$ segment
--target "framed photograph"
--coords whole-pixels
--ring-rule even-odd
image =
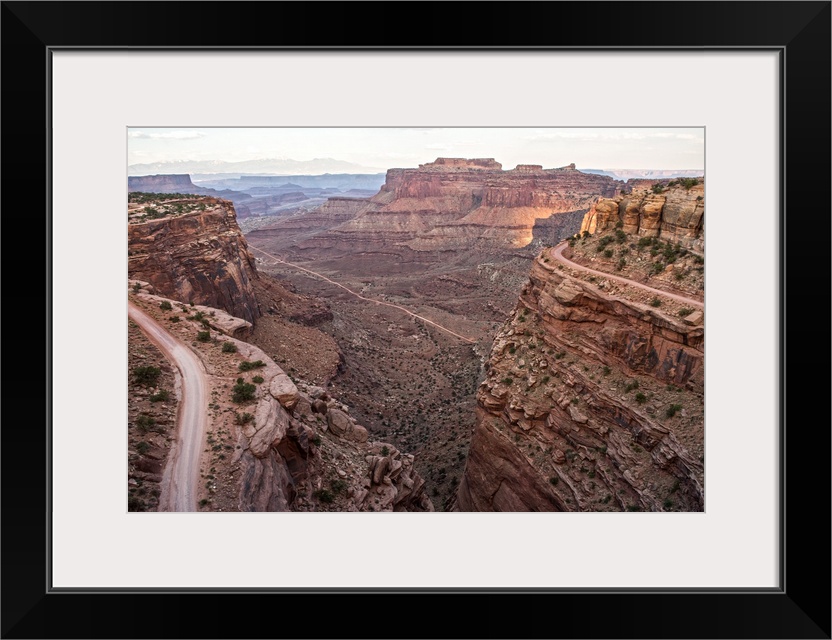
[[[7,325],[8,360],[30,366],[22,380],[46,380],[20,396],[46,412],[43,421],[10,417],[20,398],[7,398],[4,434],[3,637],[245,637],[283,634],[278,623],[250,615],[227,620],[218,615],[241,596],[254,606],[289,597],[295,613],[313,615],[316,636],[438,635],[430,615],[386,613],[384,631],[373,632],[319,613],[344,594],[368,608],[382,595],[417,602],[472,618],[488,599],[490,618],[478,617],[466,634],[514,637],[830,637],[829,540],[829,428],[818,420],[814,399],[828,397],[828,381],[804,355],[829,349],[805,348],[806,324],[798,309],[809,275],[825,300],[828,294],[830,151],[830,2],[485,4],[460,19],[436,15],[439,4],[408,5],[410,27],[401,47],[370,27],[382,5],[266,3],[4,3],[3,7],[6,284],[7,309],[46,301],[45,313],[28,313],[35,327],[45,317],[45,370]],[[704,142],[707,344],[704,374],[704,507],[657,512],[495,513],[201,513],[198,506],[183,513],[137,513],[126,504],[125,439],[127,374],[125,201],[131,139],[217,127],[506,129],[637,128],[701,130]],[[132,216],[174,215],[169,200],[136,203]],[[137,277],[130,295],[157,295]],[[45,271],[21,279],[17,272],[44,264]],[[175,611],[180,629],[157,624]],[[659,139],[633,136],[632,145],[655,145]]]

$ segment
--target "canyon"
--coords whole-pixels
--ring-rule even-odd
[[[178,189],[168,197],[133,192],[128,208],[130,296],[198,352],[215,380],[203,474],[200,510],[453,510],[457,511],[702,510],[704,503],[703,363],[704,185],[701,180],[641,179],[625,182],[576,170],[573,164],[553,170],[525,164],[506,171],[493,159],[440,158],[415,169],[390,169],[376,195],[333,193],[318,205],[237,224],[235,203],[211,195],[183,196],[184,181],[148,183],[146,187]],[[227,398],[238,377],[255,388],[252,405],[239,406]],[[187,314],[175,322],[158,306],[165,301]],[[145,458],[135,450],[140,434],[131,430],[133,469]],[[264,362],[257,371],[241,377],[240,362]],[[158,463],[165,434],[151,444]],[[225,342],[235,345],[234,358],[220,350]]]

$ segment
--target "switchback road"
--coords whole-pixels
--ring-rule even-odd
[[[128,307],[129,316],[147,336],[177,368],[181,374],[182,392],[178,410],[176,445],[171,449],[165,469],[161,489],[159,511],[197,512],[196,497],[201,452],[208,419],[208,383],[202,363],[189,347],[168,332],[158,323],[131,302]]]
[[[549,254],[558,261],[572,268],[626,284],[632,286],[663,296],[673,299],[700,309],[704,309],[704,303],[700,301],[651,287],[647,285],[618,276],[612,275],[608,273],[592,269],[572,261],[562,255],[564,250],[569,242],[563,242],[555,247],[548,249]]]

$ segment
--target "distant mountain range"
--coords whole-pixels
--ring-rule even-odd
[[[580,168],[580,172],[609,176],[619,180],[638,179],[663,179],[679,177],[699,177],[704,176],[704,170],[686,169],[680,169],[676,170],[672,169],[665,170],[649,169],[602,169]]]
[[[128,176],[137,176],[161,174],[227,174],[228,177],[246,174],[319,175],[330,173],[350,173],[354,174],[383,173],[386,169],[367,167],[355,163],[328,158],[318,158],[302,161],[284,158],[265,158],[234,162],[219,160],[185,160],[165,162],[132,164],[128,166]]]

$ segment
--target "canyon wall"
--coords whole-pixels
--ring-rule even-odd
[[[438,158],[435,162],[423,164],[415,169],[390,169],[378,194],[360,204],[348,205],[340,201],[329,202],[319,210],[276,225],[275,231],[283,230],[300,235],[294,247],[301,250],[322,249],[345,253],[376,251],[382,246],[419,252],[456,251],[479,248],[514,249],[528,246],[534,238],[533,230],[538,221],[563,213],[589,209],[599,197],[613,197],[624,185],[607,176],[585,174],[576,170],[573,165],[555,169],[544,169],[538,165],[521,165],[511,170],[503,170],[501,164],[491,159]],[[319,226],[321,215],[328,220],[322,232]],[[266,237],[268,229],[256,231],[257,236]],[[349,213],[339,218],[338,210]]]
[[[181,214],[173,212],[157,219],[145,219],[136,216],[145,209],[137,205],[131,205],[134,212],[128,227],[128,274],[130,278],[148,282],[161,294],[174,299],[223,309],[236,316],[253,323],[261,314],[251,283],[258,278],[254,261],[246,241],[237,224],[234,206],[230,202],[216,198],[204,197],[177,201],[191,209],[197,205],[205,208]]]
[[[600,198],[585,216],[581,226],[581,232],[595,233],[613,229],[620,222],[625,233],[649,237],[659,237],[666,242],[677,243],[684,247],[700,250],[704,249],[704,179],[687,189],[677,181],[671,181],[668,186],[657,182],[653,188],[643,188],[638,184],[630,194],[620,194],[611,198]]]
[[[464,511],[701,511],[704,507],[704,363],[704,332],[701,313],[686,317],[608,292],[612,283],[601,278],[581,279],[556,263],[547,249],[535,260],[516,309],[497,336],[486,365],[486,377],[477,394],[477,421],[455,508]]]

